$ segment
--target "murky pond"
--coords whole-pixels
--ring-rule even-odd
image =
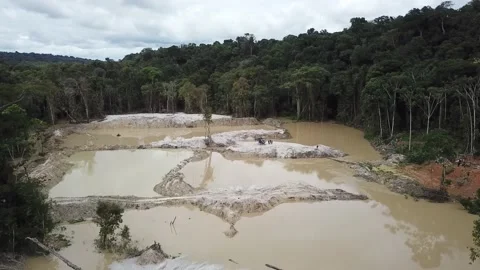
[[[278,185],[294,182],[301,182],[316,186],[323,188],[340,188],[350,192],[357,192],[355,179],[345,170],[338,170],[338,163],[329,159],[313,160],[315,159],[285,160],[241,159],[228,159],[216,152],[212,152],[207,159],[200,161],[187,164],[182,171],[185,175],[185,181],[196,188],[206,188],[210,189],[219,188],[242,187]]]
[[[146,197],[159,196],[153,190],[154,186],[162,181],[163,176],[176,166],[179,162],[193,155],[191,151],[173,150],[147,149],[149,150],[128,150],[106,151],[92,151],[78,152],[71,156],[69,161],[75,165],[72,168],[64,177],[64,179],[50,190],[50,197],[80,197],[93,195],[100,196],[116,195],[123,196],[134,195],[132,196]]]
[[[293,138],[288,141],[309,145],[322,144],[335,148],[349,154],[349,158],[356,160],[375,160],[380,159],[379,153],[375,151],[368,141],[364,139],[364,135],[362,131],[342,125],[331,123],[315,123],[302,122],[298,123],[288,123],[284,126],[291,134]]]
[[[123,145],[136,146],[150,143],[161,140],[168,136],[175,138],[180,137],[189,138],[197,136],[204,136],[206,130],[202,127],[197,127],[193,128],[147,128],[149,129],[131,128],[103,129],[95,129],[86,131],[83,133],[75,133],[68,135],[64,143],[64,147],[72,147],[88,145],[102,146],[105,145]],[[271,126],[259,125],[253,126],[212,126],[211,129],[212,134],[229,131],[238,130],[265,129],[273,129]]]
[[[295,181],[326,188],[339,188],[368,195],[370,201],[335,201],[312,203],[294,203],[282,204],[264,213],[244,216],[234,225],[238,232],[232,239],[223,234],[231,226],[216,216],[202,212],[197,207],[158,207],[142,211],[126,211],[123,220],[130,227],[133,238],[143,247],[155,241],[160,242],[165,251],[173,255],[183,254],[190,261],[222,265],[227,269],[266,269],[267,263],[283,269],[359,269],[363,270],[390,269],[478,269],[480,264],[469,265],[467,246],[472,245],[471,232],[475,216],[469,215],[457,204],[437,204],[413,200],[390,192],[383,186],[356,179],[346,166],[328,159],[294,160],[228,159],[217,153],[212,153],[207,159],[190,163],[182,170],[188,183],[197,188],[209,189],[235,187],[248,187],[254,185],[277,185]],[[187,151],[166,152],[161,150],[123,151],[105,152],[80,152],[70,158],[77,164],[60,184],[51,190],[50,196],[121,195],[154,196],[153,186],[161,181],[166,169],[191,154]],[[292,141],[308,145],[323,144],[345,151],[353,160],[369,160],[379,158],[379,154],[366,142],[361,131],[335,124],[291,123],[286,125],[293,136]],[[73,245],[60,252],[85,269],[107,269],[113,260],[112,256],[96,253],[92,245],[98,230],[91,222],[67,226],[67,232],[74,234]],[[55,259],[34,258],[29,261],[28,269],[69,269]],[[174,228],[169,224],[176,217]]]
[[[472,222],[474,218],[463,214],[453,205],[446,205],[441,213],[434,213],[439,208],[430,203],[409,201],[400,196],[385,193],[375,195],[381,198],[385,196],[390,197],[387,204],[376,201],[364,202],[336,202],[283,204],[263,214],[242,218],[236,225],[239,234],[232,238],[227,238],[222,232],[228,229],[229,225],[215,216],[204,213],[196,209],[190,209],[183,207],[159,207],[144,211],[127,211],[124,215],[124,223],[130,227],[135,240],[142,246],[147,246],[154,241],[161,242],[165,252],[175,255],[187,255],[190,261],[224,265],[226,269],[264,269],[265,262],[286,269],[369,269],[373,270],[394,269],[476,269],[468,264],[468,255],[464,250],[470,236],[464,225]],[[71,230],[75,231],[75,244],[61,252],[85,269],[104,269],[112,260],[111,256],[96,253],[92,247],[97,229],[90,223],[67,225],[67,231]],[[32,269],[69,269],[55,260],[36,259],[31,261]],[[176,217],[175,226],[170,226],[170,222]],[[234,264],[229,259],[238,263]]]

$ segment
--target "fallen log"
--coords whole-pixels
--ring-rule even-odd
[[[44,250],[47,251],[53,255],[58,258],[66,264],[71,268],[75,270],[82,270],[81,268],[74,264],[64,257],[58,253],[54,250],[46,246],[36,239],[34,238],[27,237],[26,239],[31,241]]]
[[[269,264],[265,264],[266,267],[277,270],[283,270],[279,268]]]

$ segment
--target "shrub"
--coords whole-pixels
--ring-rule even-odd
[[[480,215],[480,188],[476,193],[476,197],[472,199],[471,198],[467,199],[461,199],[460,202],[465,209],[471,214],[475,214]]]
[[[115,241],[115,231],[119,228],[122,221],[122,217],[124,210],[117,204],[110,202],[100,201],[97,205],[96,212],[97,216],[94,218],[94,222],[100,227],[99,237],[96,241],[97,247],[102,250],[109,249],[114,245]]]
[[[97,212],[97,217],[95,217],[94,221],[100,228],[99,236],[95,241],[97,248],[101,250],[105,250],[116,254],[125,255],[129,257],[139,256],[140,252],[136,246],[132,244],[129,226],[124,225],[120,231],[116,232],[119,229],[122,222],[122,217],[124,210],[117,204],[110,202],[104,202],[100,201],[97,205],[96,214]]]
[[[415,142],[414,142],[410,151],[408,149],[404,144],[396,150],[406,155],[407,161],[412,163],[421,164],[425,162],[435,160],[441,158],[453,159],[456,154],[456,142],[446,131],[440,130],[435,130],[426,135],[416,138]]]

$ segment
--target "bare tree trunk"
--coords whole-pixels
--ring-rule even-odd
[[[438,118],[439,116],[439,121],[438,128],[441,129],[441,125],[442,111],[442,107],[441,105],[443,104],[440,104],[439,109],[439,114]]]
[[[254,99],[254,117],[258,116],[257,115],[257,97],[255,94]]]
[[[150,96],[149,94],[150,98],[149,103],[150,103],[149,105],[150,109],[150,113],[153,113],[153,92],[154,91],[150,90]]]
[[[410,152],[411,148],[412,132],[412,104],[410,100],[409,103],[409,148],[408,148]]]
[[[85,94],[81,94],[82,99],[85,107],[85,115],[86,113],[87,122],[89,122],[89,111],[88,100]]]
[[[473,132],[472,115],[470,105],[469,101],[468,103],[467,101],[467,109],[469,117],[469,121],[470,133],[469,135],[470,139],[470,150],[469,148],[470,153],[473,153]]]
[[[383,132],[382,123],[382,119],[381,121],[382,117],[380,108],[379,104],[378,106],[379,121],[380,133],[380,138],[383,138]]]
[[[441,21],[441,27],[443,35],[447,34],[446,33],[444,26],[444,19],[442,16]]]
[[[46,246],[36,239],[34,238],[27,237],[26,239],[31,241],[44,250],[50,253],[61,260],[71,268],[75,270],[80,270],[82,269],[78,266],[74,264],[64,257],[58,253],[54,250]]]
[[[475,150],[474,144],[476,137],[476,114],[477,106],[475,98],[472,98],[472,102],[473,118],[473,123],[472,140],[472,150],[471,148],[472,154],[473,154]]]
[[[390,138],[392,138],[394,134],[395,119],[396,109],[396,91],[394,94],[393,102],[392,119],[390,135]]]
[[[426,134],[428,135],[429,134],[430,120],[431,117],[429,115],[427,118],[427,127]]]
[[[390,118],[390,113],[387,107],[386,112],[387,128],[387,134],[388,132],[389,131],[391,127]]]
[[[55,115],[53,105],[53,101],[48,98],[47,101],[49,109],[50,116],[51,120],[51,124],[54,125],[55,123]]]
[[[301,115],[301,104],[298,86],[296,86],[296,96],[297,104],[296,102],[297,110],[297,120],[299,120]]]

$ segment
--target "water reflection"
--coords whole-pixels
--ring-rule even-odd
[[[332,173],[331,166],[337,162],[327,160],[315,163],[305,160],[263,160],[255,158],[251,159],[228,159],[224,157],[219,153],[214,152],[209,154],[207,159],[187,164],[182,170],[185,175],[185,181],[194,187],[199,188],[219,188],[244,187],[274,185],[301,182],[316,186],[327,188],[342,188],[352,191],[356,191],[356,189],[336,182],[338,177],[343,176],[342,172]]]
[[[392,194],[386,190],[381,191],[377,188],[366,190],[371,198],[386,207],[387,211],[382,212],[383,215],[393,218],[393,222],[384,224],[385,229],[394,234],[402,233],[405,237],[405,245],[409,247],[413,253],[411,259],[415,262],[423,269],[437,268],[443,265],[445,261],[458,261],[459,266],[463,266],[459,269],[468,269],[468,251],[466,247],[472,244],[471,235],[471,231],[475,217],[467,214],[456,204],[438,204],[421,201],[415,201],[396,194]]]
[[[142,196],[146,197],[159,196],[153,190],[154,186],[162,181],[163,176],[166,174],[181,161],[189,157],[193,154],[191,151],[149,149],[147,150],[128,150],[106,151],[88,151],[75,153],[70,159],[75,165],[64,177],[64,179],[50,190],[50,197],[73,197],[117,195],[122,196]]]
[[[289,131],[293,137],[290,141],[302,144],[311,145],[322,144],[341,150],[350,155],[348,158],[355,160],[375,160],[380,159],[380,155],[374,150],[368,141],[364,139],[363,132],[353,128],[342,125],[331,123],[313,123],[302,122],[298,123],[288,123],[284,125]]]

